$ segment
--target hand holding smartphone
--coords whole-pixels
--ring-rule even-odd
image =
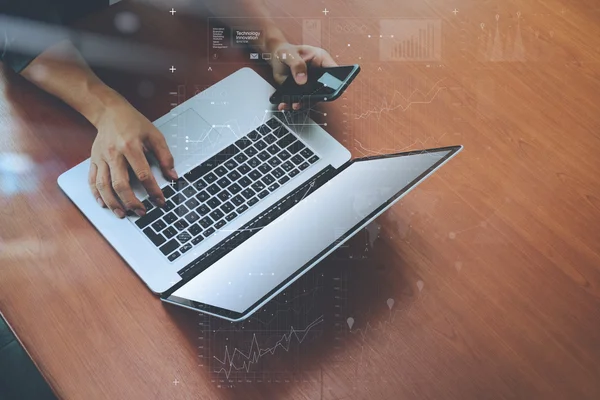
[[[288,104],[297,103],[309,103],[325,101],[333,101],[339,97],[358,74],[360,70],[360,65],[356,65],[329,67],[317,67],[308,69],[307,75],[308,81],[303,85],[298,85],[295,81],[292,76],[289,76],[270,98],[270,103],[275,104],[284,103]]]

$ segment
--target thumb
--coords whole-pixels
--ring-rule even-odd
[[[292,57],[290,57],[286,60],[288,65],[290,68],[291,73],[294,78],[295,82],[299,85],[304,85],[307,81],[307,64],[297,52],[293,52]]]

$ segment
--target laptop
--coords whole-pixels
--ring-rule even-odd
[[[462,147],[457,146],[353,159],[348,150],[309,117],[308,112],[278,112],[268,101],[275,89],[251,68],[243,68],[174,108],[154,123],[164,135],[173,154],[180,179],[169,182],[163,177],[155,161],[151,160],[152,171],[167,200],[164,208],[154,207],[139,182],[132,182],[134,192],[147,206],[147,215],[118,219],[107,209],[98,206],[87,185],[89,159],[62,174],[58,179],[59,186],[149,288],[165,302],[233,321],[245,319],[318,263],[459,152]]]

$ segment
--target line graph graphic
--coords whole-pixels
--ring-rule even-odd
[[[412,106],[418,104],[431,104],[436,98],[442,90],[446,90],[448,88],[440,85],[446,78],[442,78],[434,84],[432,88],[428,92],[424,92],[419,89],[415,89],[409,96],[405,97],[400,91],[396,90],[394,91],[390,100],[384,98],[381,106],[364,112],[360,114],[355,114],[354,119],[362,119],[367,118],[373,115],[380,119],[383,113],[393,111],[399,109],[403,112],[407,111]],[[420,100],[413,100],[419,93],[423,98]]]
[[[256,334],[254,334],[249,348],[247,353],[235,347],[231,353],[227,345],[225,348],[225,354],[221,360],[217,356],[213,356],[216,361],[224,366],[216,372],[218,373],[223,372],[228,379],[233,369],[237,371],[244,370],[249,373],[252,365],[258,363],[261,358],[268,354],[272,355],[280,348],[288,353],[294,337],[299,345],[303,342],[313,327],[323,322],[323,316],[321,316],[303,329],[297,329],[291,327],[289,333],[285,334],[272,346],[264,348],[260,347]],[[241,363],[237,359],[241,359]]]

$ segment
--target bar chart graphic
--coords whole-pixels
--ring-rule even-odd
[[[441,40],[442,36],[441,31],[441,19],[382,19],[380,22],[380,61],[437,61],[441,60],[441,49],[442,45]]]

